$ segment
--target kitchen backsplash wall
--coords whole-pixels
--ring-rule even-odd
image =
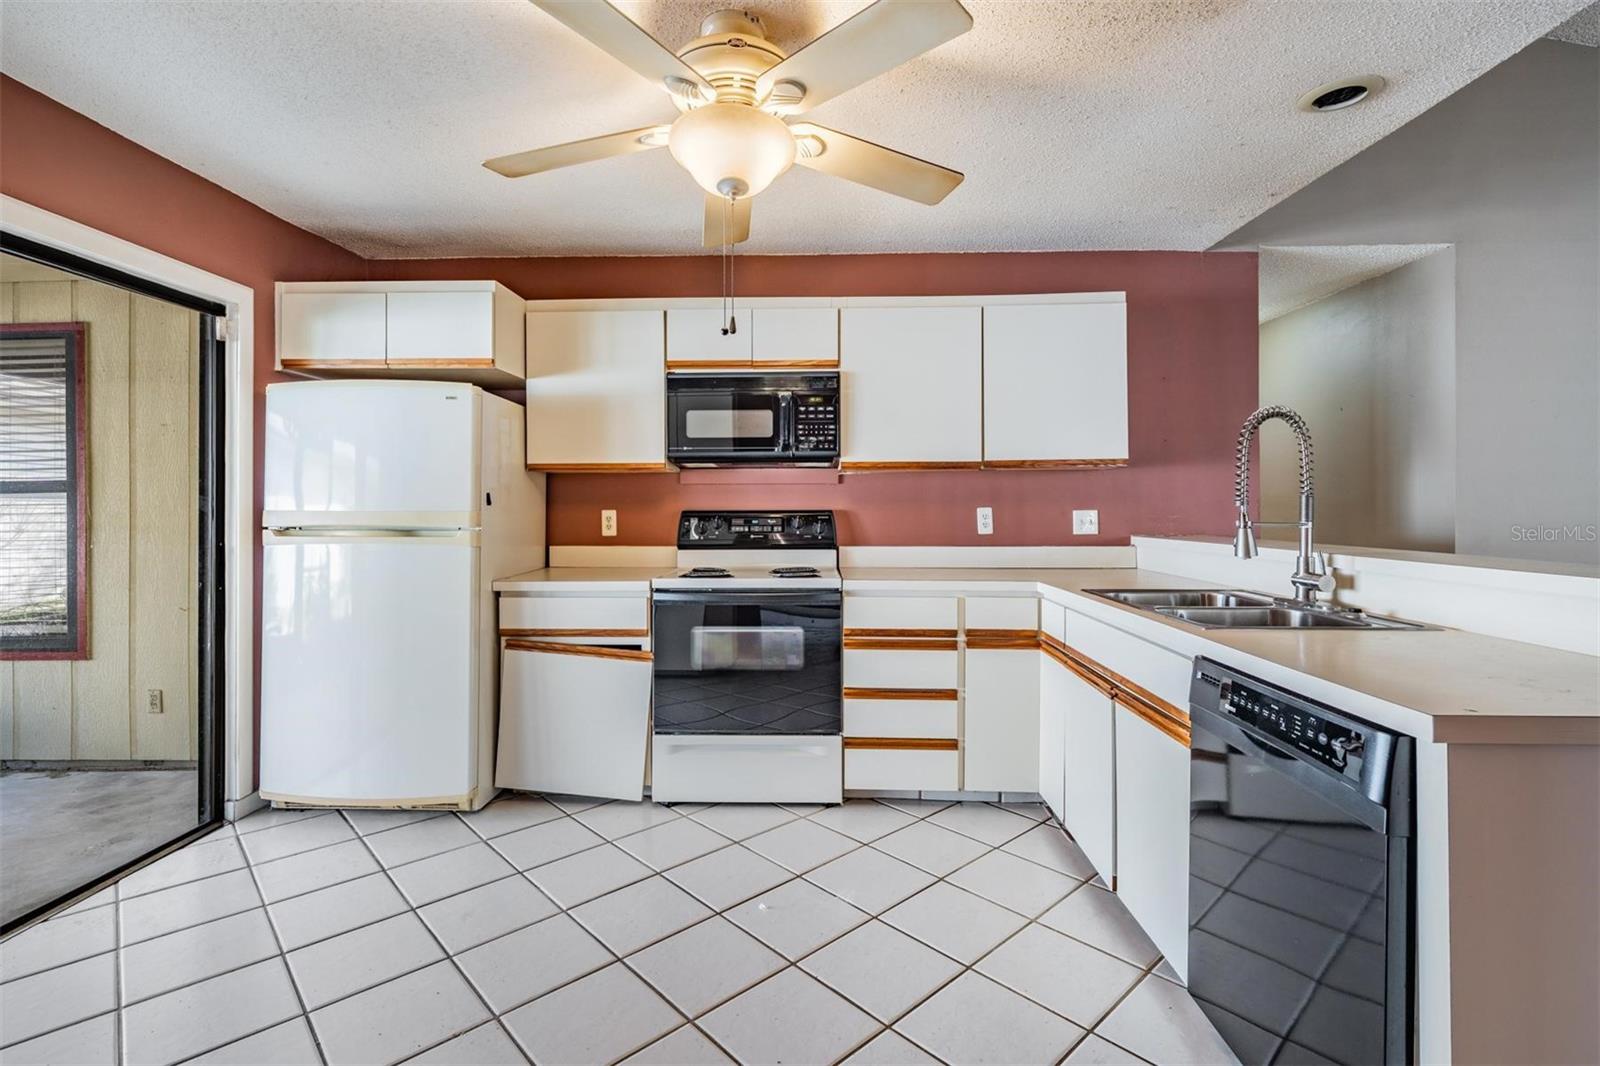
[[[1230,533],[1233,448],[1238,426],[1256,405],[1258,383],[1257,268],[1255,253],[1065,252],[737,257],[738,294],[749,296],[885,296],[1123,291],[1127,292],[1131,462],[1126,468],[1052,471],[943,471],[846,474],[835,484],[816,484],[814,473],[774,472],[764,484],[706,484],[703,474],[684,484],[676,474],[562,474],[549,477],[548,537],[551,544],[667,544],[673,540],[678,511],[690,508],[819,507],[839,512],[841,538],[849,544],[1127,544],[1131,534]],[[373,279],[494,278],[528,299],[716,296],[719,292],[718,257],[393,260],[370,262]],[[1099,536],[1071,535],[1072,509],[1098,509]],[[974,508],[994,507],[995,534],[977,536]],[[618,537],[600,538],[600,509],[618,510]],[[1072,396],[1063,395],[1062,417],[1071,417]]]

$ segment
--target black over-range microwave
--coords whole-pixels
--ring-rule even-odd
[[[680,466],[718,466],[740,464],[834,466],[839,457],[839,373],[753,373],[668,373],[667,378],[667,458]]]

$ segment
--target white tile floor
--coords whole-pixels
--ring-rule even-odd
[[[1036,806],[855,799],[840,807],[648,805],[506,795],[476,814],[263,811],[157,862],[108,891],[0,945],[0,1063],[611,1063],[892,1063],[1225,1062],[1232,1057],[1186,991],[1162,976],[1161,957],[1066,836]]]

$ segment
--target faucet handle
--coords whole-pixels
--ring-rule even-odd
[[[1316,587],[1322,594],[1332,594],[1336,589],[1336,579],[1334,569],[1326,552],[1314,552],[1311,557],[1312,567],[1312,574],[1318,578]]]

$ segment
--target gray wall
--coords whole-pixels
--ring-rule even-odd
[[[1600,522],[1600,68],[1600,50],[1543,39],[1230,235],[1218,248],[1252,248],[1257,246],[1449,242],[1456,247],[1456,550],[1463,553],[1600,564],[1600,543],[1582,531]],[[1539,527],[1555,532],[1553,539],[1535,539]],[[1565,527],[1578,527],[1578,536],[1560,535]],[[1338,121],[1337,113],[1313,120]]]
[[[1307,419],[1314,438],[1318,538],[1325,543],[1448,552],[1455,546],[1455,275],[1453,251],[1442,251],[1263,324],[1260,335],[1260,403],[1289,405]],[[1262,515],[1269,520],[1292,520],[1297,513],[1298,483],[1297,453],[1287,428],[1271,422],[1261,431]]]

